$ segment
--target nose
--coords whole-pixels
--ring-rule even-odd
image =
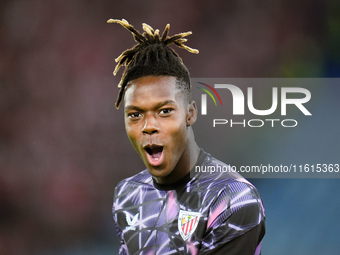
[[[150,134],[148,135],[154,134],[159,132],[159,128],[156,120],[154,116],[146,116],[144,124],[142,131],[143,134]]]

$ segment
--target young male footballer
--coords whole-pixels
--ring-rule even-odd
[[[125,51],[116,59],[118,63],[114,72],[115,75],[122,65],[126,67],[119,84],[120,90],[116,104],[117,109],[124,100],[125,126],[128,137],[147,168],[135,175],[120,182],[114,191],[113,216],[121,243],[119,254],[196,254],[257,255],[261,253],[261,242],[265,232],[265,219],[263,205],[256,188],[236,172],[216,172],[211,174],[195,171],[195,166],[206,167],[210,166],[225,168],[229,166],[216,159],[199,147],[195,141],[192,127],[197,117],[196,103],[190,98],[190,77],[187,69],[179,56],[169,45],[174,44],[193,53],[199,52],[183,44],[190,32],[168,36],[170,26],[168,24],[162,34],[148,25],[143,23],[143,35],[125,20],[110,19],[107,23],[117,23],[132,32],[134,38],[137,43],[134,47]]]

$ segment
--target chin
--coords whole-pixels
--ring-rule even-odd
[[[159,170],[153,167],[152,168],[148,168],[149,173],[154,177],[165,177],[167,176],[172,172],[164,169],[163,170],[159,169]]]

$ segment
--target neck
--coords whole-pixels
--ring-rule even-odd
[[[189,157],[190,159],[189,168],[186,172],[186,174],[194,167],[198,159],[200,153],[200,149],[197,144],[194,138],[194,134],[191,128],[190,129],[190,139],[188,143],[189,150],[188,150],[190,155]]]

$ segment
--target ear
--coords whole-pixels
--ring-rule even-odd
[[[186,121],[187,126],[191,126],[192,125],[196,122],[197,118],[197,106],[195,101],[191,101],[188,105],[188,109]]]

